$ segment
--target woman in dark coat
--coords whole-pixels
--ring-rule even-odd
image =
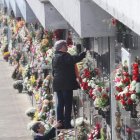
[[[60,40],[56,42],[54,48],[55,46],[55,55],[53,59],[52,65],[53,69],[53,89],[56,93],[58,101],[57,110],[57,120],[61,122],[64,128],[67,129],[71,128],[71,123],[70,125],[71,118],[72,104],[73,94],[73,90],[78,89],[79,86],[76,80],[75,68],[75,64],[80,61],[85,57],[86,53],[87,52],[84,52],[78,55],[72,56],[68,53],[67,52],[67,45],[65,40]],[[65,106],[65,110],[64,108]]]

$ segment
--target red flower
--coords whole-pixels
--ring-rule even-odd
[[[120,96],[118,95],[115,96],[115,97],[117,101],[120,100]]]
[[[125,94],[127,96],[125,97],[130,97],[131,96],[131,92],[130,94],[129,92]]]
[[[85,69],[84,72],[84,77],[89,78],[90,76],[90,71],[87,69]]]
[[[129,105],[133,104],[132,98],[131,100],[130,97],[127,101],[128,106]]]
[[[121,92],[123,91],[121,87],[115,87],[116,89],[116,91]]]
[[[121,100],[122,105],[124,105],[125,107],[126,103],[125,100]]]
[[[133,69],[138,69],[138,63],[134,63],[133,65]]]
[[[92,92],[93,92],[93,89],[90,89],[89,92],[90,97],[92,98],[94,96]]]
[[[136,71],[136,69],[132,71],[133,75],[138,75],[139,73],[138,68]]]
[[[88,90],[89,87],[87,82],[82,82],[81,86],[84,90]]]
[[[132,78],[133,80],[137,81],[138,80],[138,76],[133,75]]]
[[[127,77],[121,82],[126,83],[130,83],[130,79]]]
[[[123,74],[125,76],[129,76],[129,73],[124,71]]]
[[[106,99],[108,98],[108,95],[106,94],[102,94],[102,97]]]

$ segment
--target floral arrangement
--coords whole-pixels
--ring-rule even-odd
[[[36,84],[36,82],[35,75],[31,75],[29,80],[31,85],[31,86],[35,86]]]
[[[88,137],[88,140],[100,139],[101,137],[101,133],[100,132],[101,128],[100,124],[96,124],[92,131],[91,132]]]
[[[21,93],[23,89],[23,84],[22,86],[23,80],[18,80],[16,81],[15,81],[13,85],[14,89],[16,89],[20,92],[18,93]]]
[[[131,111],[133,105],[138,103],[139,101],[140,87],[139,70],[139,66],[138,59],[136,59],[134,63],[132,65],[132,74],[129,74],[128,69],[127,63],[126,61],[124,65],[121,65],[116,69],[115,74],[115,81],[114,79],[116,92],[115,95],[116,99],[126,111]]]
[[[35,90],[32,90],[35,97],[36,101],[41,103],[38,107],[38,112],[37,110],[38,114],[37,112],[36,117],[37,118],[40,120],[45,121],[49,119],[51,115],[51,117],[52,117],[51,113],[52,115],[51,110],[52,110],[54,101],[53,100],[53,96],[50,91],[50,82],[52,78],[50,75],[47,75],[45,79],[40,83],[42,83],[41,86],[32,88]]]
[[[3,58],[7,61],[8,61],[8,59],[10,56],[10,52],[4,52],[3,54]]]
[[[36,108],[32,107],[28,109],[25,111],[25,113],[29,118],[30,116],[32,120],[36,111]]]
[[[46,57],[45,60],[48,67],[49,68],[53,67],[52,66],[52,59],[54,55],[54,52],[52,48],[50,49],[48,49],[46,53]]]
[[[89,120],[86,119],[82,117],[80,117],[76,119],[75,122],[75,126],[76,126],[79,133],[78,136],[78,140],[82,140],[87,139],[87,133],[89,133],[89,128],[90,130],[89,126],[90,128],[90,124]],[[74,120],[71,121],[72,126],[74,126]]]
[[[40,47],[41,52],[45,52],[45,54],[47,50],[51,48],[52,48],[53,44],[53,33],[51,31],[47,31],[45,32],[46,36],[43,40],[42,38],[41,45],[41,49]]]
[[[109,90],[108,85],[109,85],[108,83],[109,81],[102,78],[101,77],[100,72],[98,68],[94,68],[94,61],[89,52],[88,52],[85,60],[84,60],[82,68],[79,75],[80,75],[79,78],[80,85],[82,92],[87,94],[94,102],[94,106],[99,108],[103,108],[107,106],[108,104],[109,106]]]

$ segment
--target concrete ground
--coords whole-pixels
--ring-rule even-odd
[[[32,140],[32,138],[29,130],[27,130],[27,125],[30,121],[29,119],[25,114],[25,110],[32,106],[31,105],[29,98],[26,94],[22,93],[18,93],[17,90],[13,89],[13,82],[14,82],[11,77],[12,69],[13,71],[13,66],[9,66],[9,64],[3,60],[1,54],[0,55],[0,140]]]

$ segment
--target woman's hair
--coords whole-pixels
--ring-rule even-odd
[[[36,122],[31,126],[33,127],[31,127],[34,132],[37,133],[38,133],[38,129],[40,128],[40,124],[42,124],[40,122]]]
[[[64,46],[67,44],[66,41],[67,40],[60,40],[56,42],[54,46],[55,50],[58,51]]]

